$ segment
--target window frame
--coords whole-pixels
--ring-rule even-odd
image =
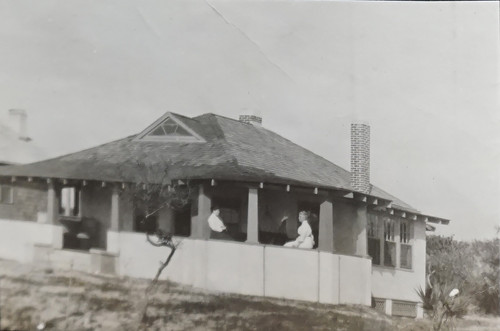
[[[384,244],[383,242],[384,247],[383,266],[392,268],[396,268],[398,264],[397,251],[398,253],[397,240],[397,236],[396,229],[398,228],[396,224],[398,220],[388,217],[383,217],[384,231]],[[394,255],[392,259],[390,253],[391,255],[389,248],[393,247],[393,253]],[[390,265],[389,263],[390,258]]]
[[[373,213],[368,213],[368,227],[367,231],[368,249],[368,253],[372,258],[372,264],[375,265],[382,266],[381,243],[381,239],[379,235],[379,222],[378,215]],[[370,240],[373,243],[378,243],[374,246],[379,249],[376,253],[374,252],[375,257],[370,254]]]
[[[407,269],[412,270],[413,268],[413,227],[414,229],[413,223],[407,220],[400,220],[400,238],[399,242],[400,248],[399,267],[403,269]],[[404,254],[408,257],[406,263],[403,263],[403,246],[410,250]]]
[[[379,240],[379,263],[373,262],[377,260],[368,252],[372,259],[372,265],[378,267],[394,269],[401,269],[407,271],[413,271],[414,251],[414,231],[415,223],[410,220],[393,215],[389,215],[376,211],[368,211],[367,234],[367,246],[368,250],[370,246],[370,241]],[[402,263],[405,256],[408,263]],[[391,254],[388,250],[392,251],[393,257],[391,260]],[[407,254],[403,256],[405,248]]]

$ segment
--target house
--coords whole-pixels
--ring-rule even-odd
[[[34,201],[16,199],[0,206],[0,257],[95,272],[151,278],[167,252],[146,243],[142,222],[145,210],[131,201],[133,183],[151,183],[144,179],[152,169],[163,170],[169,183],[181,186],[189,182],[193,197],[185,208],[161,208],[153,218],[158,226],[174,234],[182,243],[164,274],[167,279],[201,288],[243,294],[294,299],[333,304],[363,304],[393,315],[422,316],[422,310],[415,288],[425,286],[425,232],[427,223],[448,223],[448,220],[426,215],[369,182],[369,126],[360,122],[351,126],[351,173],[263,127],[259,116],[242,116],[237,120],[209,113],[191,118],[168,112],[138,134],[79,152],[31,164],[0,168],[0,180],[20,191],[27,190],[43,193],[44,198]],[[309,250],[284,247],[269,239],[280,231],[280,220],[284,214],[296,221],[299,210],[307,210],[318,216],[314,229],[317,247]],[[237,239],[233,241],[210,240],[207,221],[212,204],[220,205],[226,223]],[[291,240],[297,236],[297,223],[289,220],[283,230]]]

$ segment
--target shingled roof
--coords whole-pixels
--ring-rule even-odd
[[[169,178],[174,179],[209,179],[277,183],[333,189],[353,190],[350,184],[350,172],[267,129],[210,113],[192,118],[172,113],[166,113],[162,118],[170,117],[187,127],[203,140],[195,142],[169,141],[152,141],[139,139],[145,132],[82,151],[39,162],[24,165],[0,167],[0,176],[20,176],[126,182],[136,181],[138,177],[137,164],[167,169]],[[393,205],[412,211],[417,211],[399,199],[372,185],[372,195],[393,201]]]

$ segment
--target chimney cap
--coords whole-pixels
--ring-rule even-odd
[[[255,115],[240,115],[239,117],[239,121],[248,124],[253,124],[251,125],[261,126],[262,124],[262,117]]]
[[[360,119],[356,119],[358,120],[353,120],[351,123],[351,125],[363,125],[370,126],[369,122],[366,120]]]

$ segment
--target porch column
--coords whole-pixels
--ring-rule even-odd
[[[119,205],[120,207],[119,191],[117,187],[113,187],[111,199],[111,211],[110,230],[113,231],[119,231]]]
[[[58,224],[59,210],[59,202],[57,197],[55,184],[51,180],[48,184],[47,197],[47,223],[52,224],[53,228],[52,233],[52,246],[59,249],[63,247],[63,229],[62,225]]]
[[[66,216],[70,216],[71,214],[71,196],[73,193],[72,189],[70,188],[66,188],[62,190],[61,191],[61,200],[65,201],[64,202],[64,215]],[[64,191],[64,196],[63,194]]]
[[[210,209],[211,207],[211,201],[210,197],[206,194],[205,189],[203,184],[200,184],[198,191],[197,212],[197,216],[191,216],[191,237],[199,239],[208,239],[210,235],[210,229],[207,220],[211,213]]]
[[[248,195],[247,223],[247,238],[246,242],[251,243],[258,243],[258,189],[254,188],[249,188]]]
[[[334,250],[334,245],[333,222],[333,203],[330,201],[324,201],[320,206],[318,242],[318,248],[320,251],[333,252]]]
[[[56,222],[58,214],[58,206],[56,193],[55,189],[55,185],[51,182],[48,184],[47,199],[47,222],[50,224],[56,224]]]
[[[107,236],[106,249],[108,252],[119,253],[119,224],[120,214],[119,216],[120,202],[119,190],[115,185],[112,190],[111,201],[110,226],[107,232]]]
[[[356,206],[356,218],[353,225],[353,234],[356,241],[356,255],[363,256],[368,256],[367,247],[367,208],[366,204],[361,204]]]

